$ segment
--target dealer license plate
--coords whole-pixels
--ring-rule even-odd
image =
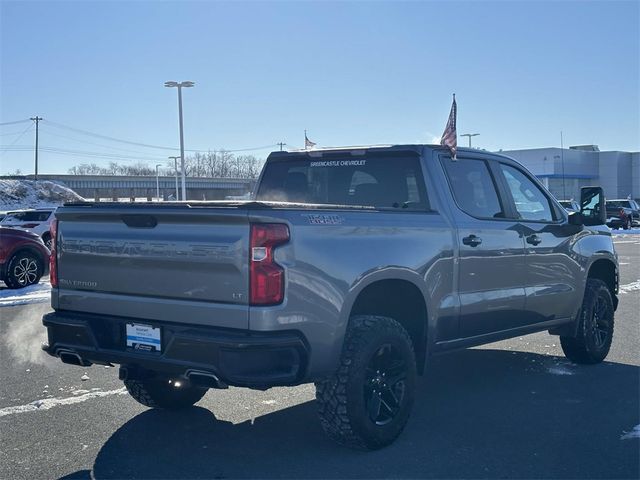
[[[126,346],[140,351],[155,352],[161,351],[161,333],[160,328],[153,327],[149,325],[142,324],[128,323],[126,326]]]

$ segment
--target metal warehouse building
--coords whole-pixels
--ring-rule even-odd
[[[145,198],[150,199],[156,196],[156,176],[115,176],[91,175],[39,174],[38,179],[51,181],[65,185],[87,199],[97,200],[101,199],[136,198]],[[227,196],[241,196],[251,192],[255,184],[255,179],[211,178],[187,177],[186,181],[187,199],[192,200],[216,200],[223,199]],[[165,201],[175,198],[175,177],[160,176],[158,180],[160,195]],[[33,174],[21,177],[12,177],[34,180]]]
[[[520,150],[506,150],[499,152],[517,160],[537,176],[558,199],[580,198],[580,187],[594,185],[603,187],[606,197],[611,199],[616,198],[626,198],[630,196],[635,199],[640,199],[640,152],[602,151],[595,145],[571,146],[567,149],[553,148],[544,148]]]

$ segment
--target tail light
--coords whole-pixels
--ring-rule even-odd
[[[289,231],[286,224],[252,224],[250,235],[250,305],[275,305],[281,303],[284,298],[284,269],[274,261],[273,254],[276,247],[289,241]]]
[[[51,243],[51,247],[49,261],[50,282],[52,287],[58,287],[57,257],[57,247],[58,239],[57,241],[58,220],[54,219],[50,227]]]

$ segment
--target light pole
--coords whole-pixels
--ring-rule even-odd
[[[176,87],[178,90],[179,123],[180,135],[180,150],[182,185],[182,200],[186,200],[186,180],[185,175],[184,152],[183,120],[182,105],[182,94],[181,92],[183,87],[189,88],[194,86],[194,82],[190,81],[177,82],[173,81],[164,82],[164,87]]]
[[[161,164],[156,164],[156,179],[157,193],[156,198],[158,198],[158,202],[160,198],[159,187],[159,166],[163,165]]]
[[[562,175],[563,195],[564,199],[566,199],[565,182],[564,158],[563,150],[563,133],[561,130],[560,134],[561,146],[561,157]]]
[[[178,179],[177,159],[182,157],[176,156],[170,156],[169,159],[173,159],[174,161],[175,175],[175,200],[177,201],[179,200]]]
[[[477,136],[481,135],[478,133],[475,133],[471,134],[461,134],[461,136],[465,136],[468,137],[469,147],[470,149],[471,147],[471,137]]]

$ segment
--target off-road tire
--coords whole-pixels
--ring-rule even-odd
[[[44,272],[44,266],[42,260],[34,253],[27,251],[18,252],[9,260],[4,281],[8,288],[13,289],[21,288],[38,283]]]
[[[329,378],[315,384],[319,418],[323,429],[328,436],[340,444],[353,448],[369,450],[379,449],[390,444],[399,436],[407,422],[413,403],[416,378],[416,364],[414,351],[411,339],[406,330],[396,321],[390,318],[378,316],[363,315],[351,317],[348,327],[338,370]],[[370,419],[366,404],[365,389],[366,376],[372,360],[379,350],[390,344],[404,363],[403,368],[407,377],[403,380],[403,392],[397,413],[386,424],[380,425]]]
[[[206,393],[208,389],[189,385],[184,385],[177,388],[167,380],[155,379],[137,380],[130,379],[124,380],[124,384],[129,394],[138,402],[148,407],[163,409],[177,409],[186,408],[192,406],[200,400]]]
[[[587,282],[582,306],[579,314],[576,337],[561,336],[560,340],[563,351],[566,357],[573,362],[581,364],[594,364],[602,362],[606,357],[610,349],[614,330],[614,310],[612,296],[610,290],[602,280],[589,278]],[[606,338],[602,339],[602,332],[606,332]],[[595,330],[600,330],[600,334]]]

